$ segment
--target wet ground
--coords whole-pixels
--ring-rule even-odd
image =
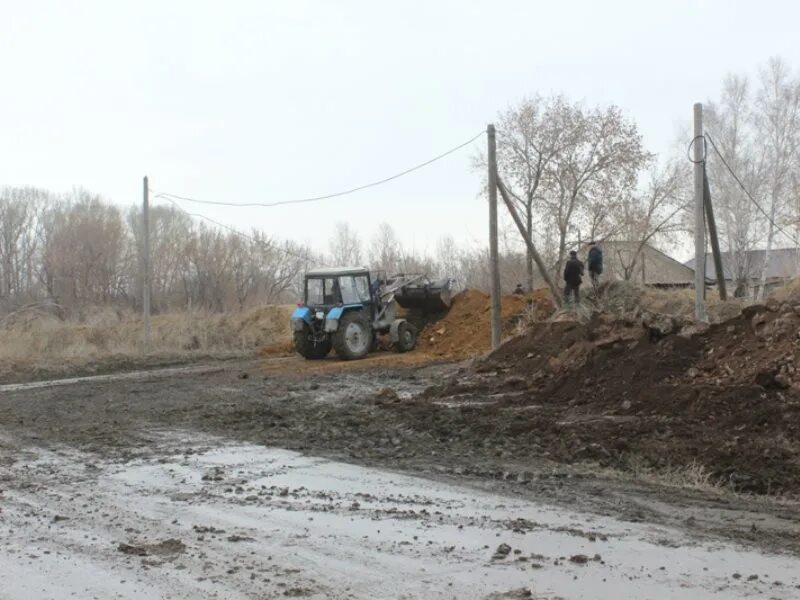
[[[587,465],[568,466],[519,458],[502,446],[468,444],[446,432],[401,419],[404,402],[459,367],[445,366],[401,370],[302,373],[304,363],[290,358],[272,361],[79,380],[52,386],[0,386],[0,572],[15,574],[0,587],[0,598],[261,598],[284,597],[335,598],[796,598],[800,593],[800,514],[794,504],[708,491],[675,490],[593,474]]]

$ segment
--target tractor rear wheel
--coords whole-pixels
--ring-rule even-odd
[[[320,341],[314,341],[310,333],[309,326],[304,324],[302,331],[296,331],[294,334],[294,345],[297,352],[305,358],[311,360],[319,360],[327,356],[331,349],[332,343],[329,336]]]
[[[394,345],[395,349],[399,352],[409,352],[415,348],[417,339],[416,328],[408,322],[404,321],[397,326],[397,334],[398,338]]]
[[[368,354],[372,345],[373,333],[369,322],[365,315],[357,311],[352,311],[344,314],[339,321],[338,329],[333,337],[333,347],[340,358],[347,360],[361,359]]]

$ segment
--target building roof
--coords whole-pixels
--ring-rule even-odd
[[[767,279],[782,278],[789,278],[797,275],[800,265],[800,248],[771,249],[766,274]],[[766,254],[766,250],[751,250],[746,253],[747,269],[747,279],[755,279],[760,277]],[[727,252],[722,252],[722,258],[724,278],[728,280],[733,280],[733,256]],[[705,258],[705,271],[707,279],[717,280],[717,276],[712,253],[706,253]],[[694,269],[695,260],[691,259],[684,264]]]
[[[649,262],[654,260],[665,268],[650,268],[645,270],[646,283],[650,285],[669,284],[675,284],[680,282],[693,283],[694,279],[694,269],[689,265],[681,262],[646,242],[642,248],[642,257],[639,261],[638,270],[642,269],[645,259]],[[608,262],[613,263],[616,259],[614,252],[617,249],[624,252],[636,252],[642,242],[632,240],[606,240],[597,243],[603,250]]]
[[[308,271],[305,275],[314,277],[327,276],[336,276],[352,274],[364,274],[370,270],[366,267],[333,267],[331,268],[321,268]]]
[[[673,263],[677,266],[687,268],[694,272],[694,268],[686,263],[681,263],[681,262],[655,247],[645,242],[643,249],[651,252],[669,262]],[[640,242],[636,241],[618,240],[620,241],[610,240],[603,242],[598,242],[598,244],[602,250],[603,245],[618,246],[628,246],[632,249],[638,248]]]

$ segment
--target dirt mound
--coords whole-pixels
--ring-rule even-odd
[[[476,290],[467,290],[454,297],[451,308],[443,318],[424,327],[419,336],[418,345],[419,350],[436,356],[457,359],[464,358],[488,351],[490,347],[491,325],[491,303],[488,295]],[[520,321],[533,321],[545,319],[554,312],[555,307],[549,293],[543,290],[538,290],[531,294],[525,295],[506,295],[501,298],[501,314],[503,322],[503,337],[511,335]]]
[[[746,308],[739,317],[714,325],[698,327],[670,316],[650,314],[636,322],[596,312],[586,324],[566,319],[534,325],[526,334],[509,340],[495,352],[479,361],[471,372],[430,392],[433,397],[470,403],[485,437],[490,431],[510,436],[518,452],[538,451],[561,461],[587,460],[625,469],[699,474],[708,481],[755,493],[800,493],[800,372],[795,361],[800,359],[800,304],[790,301]]]

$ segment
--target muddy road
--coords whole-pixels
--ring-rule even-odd
[[[0,387],[0,571],[6,575],[0,598],[198,598],[625,598],[794,598],[800,596],[800,509],[793,503],[707,490],[682,490],[633,481],[587,465],[562,465],[515,449],[504,437],[466,428],[457,401],[420,404],[419,393],[457,372],[459,365],[389,367],[386,361],[359,368],[328,362],[307,373],[301,360],[281,359],[73,381],[50,385]]]

